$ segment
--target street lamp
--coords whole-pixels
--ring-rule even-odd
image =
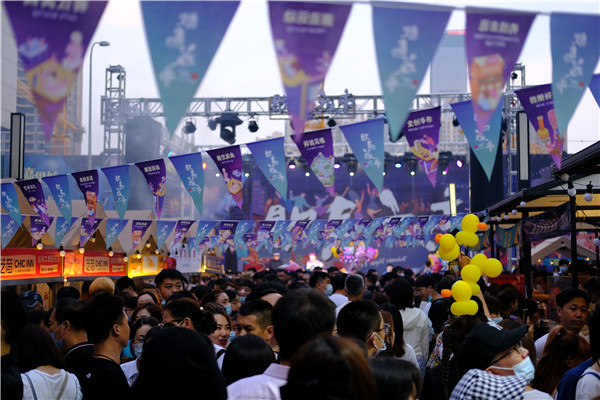
[[[92,84],[92,59],[94,46],[97,44],[103,47],[111,46],[108,41],[100,41],[93,43],[90,50],[89,71],[89,104],[88,127],[88,169],[92,169],[92,156],[91,152],[92,146]]]

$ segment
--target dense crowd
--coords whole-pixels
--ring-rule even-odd
[[[52,308],[44,310],[41,295],[33,290],[18,294],[13,290],[3,290],[1,302],[2,399],[163,399],[167,398],[236,399],[570,399],[600,399],[600,312],[596,309],[600,296],[599,280],[593,276],[578,288],[557,286],[548,290],[549,272],[533,271],[534,293],[529,299],[514,285],[493,283],[483,277],[480,281],[481,292],[471,298],[479,305],[477,314],[456,316],[450,313],[452,298],[441,296],[459,278],[457,273],[424,273],[413,275],[411,270],[392,266],[380,277],[375,270],[346,274],[335,268],[292,271],[276,268],[227,276],[206,275],[194,286],[176,269],[163,269],[152,282],[124,277],[115,282],[105,277],[84,284],[81,290],[69,285],[58,290]],[[570,266],[585,274],[589,267],[577,262]]]

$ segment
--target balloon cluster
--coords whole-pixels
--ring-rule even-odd
[[[331,251],[334,257],[341,258],[344,263],[352,264],[355,266],[359,266],[365,262],[369,262],[375,260],[378,256],[379,253],[377,249],[370,247],[365,247],[364,242],[360,242],[356,247],[351,243],[351,245],[343,248],[341,254],[339,253],[339,249],[335,247],[331,247]]]
[[[488,259],[485,255],[480,253],[475,255],[468,264],[461,268],[461,273],[462,281],[458,281],[453,284],[451,292],[441,293],[445,297],[449,297],[450,293],[456,302],[451,305],[451,313],[457,316],[462,315],[472,315],[476,314],[478,307],[475,301],[471,300],[471,296],[479,294],[480,288],[477,283],[482,274],[486,275],[491,278],[496,277],[502,273],[502,265],[499,260],[492,258]],[[441,258],[447,261],[453,260],[459,257],[460,253],[459,245],[463,246],[472,247],[476,246],[479,242],[479,238],[476,233],[479,229],[483,230],[487,228],[487,224],[479,221],[479,218],[473,214],[467,214],[461,221],[461,231],[456,234],[456,238],[452,234],[436,235],[435,239],[440,245],[438,252]]]

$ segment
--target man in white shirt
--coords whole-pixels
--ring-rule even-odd
[[[334,304],[323,294],[314,290],[296,290],[286,294],[276,304],[273,311],[273,330],[280,347],[280,364],[271,364],[263,374],[241,379],[228,386],[227,391],[229,400],[255,399],[272,399],[277,400],[281,398],[280,387],[286,384],[289,370],[289,361],[298,348],[315,336],[321,334],[331,334],[334,328],[335,322]]]

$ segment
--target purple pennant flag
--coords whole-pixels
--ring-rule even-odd
[[[242,178],[243,169],[242,168],[242,159],[240,147],[239,145],[223,148],[206,151],[216,164],[218,170],[223,176],[229,192],[240,209],[242,208],[243,185]]]
[[[52,136],[55,122],[77,78],[78,72],[82,66],[86,50],[108,1],[9,1],[3,3],[13,27],[18,54],[23,63],[27,80],[35,101],[47,142]]]
[[[44,223],[48,228],[50,225],[50,218],[48,214],[48,210],[45,201],[43,190],[41,183],[38,179],[28,180],[15,182],[19,187],[33,209],[44,222]]]
[[[179,220],[176,225],[175,227],[174,240],[174,244],[176,244],[180,242],[186,235],[191,226],[195,221],[193,220]]]
[[[306,220],[302,220],[300,221],[296,221],[296,222],[292,230],[292,246],[296,246],[301,239],[304,231],[306,227],[309,223],[310,221]]]
[[[422,168],[425,172],[431,184],[435,187],[437,174],[439,153],[438,147],[439,141],[439,133],[441,125],[440,115],[441,111],[441,107],[433,107],[435,108],[417,111],[410,113],[403,128],[406,138],[413,153],[417,158]]]
[[[274,45],[280,72],[287,97],[287,107],[291,115],[292,125],[296,133],[303,133],[306,119],[314,110],[314,102],[317,98],[334,55],[352,5],[340,4],[328,4],[309,2],[293,2],[269,1],[269,13]]]
[[[136,249],[142,238],[147,230],[153,222],[152,220],[133,220],[132,225],[132,249]]]
[[[75,179],[79,188],[83,195],[85,200],[87,217],[90,219],[90,224],[93,224],[95,219],[99,189],[98,171],[95,169],[71,174]]]
[[[42,238],[47,231],[54,218],[55,217],[49,217],[49,224],[46,224],[43,218],[36,216],[30,216],[30,231],[32,239],[32,246],[35,246]]]
[[[301,154],[324,187],[328,190],[331,195],[334,195],[334,184],[335,180],[334,169],[334,159],[333,142],[331,128],[322,130],[309,132],[304,134],[300,132],[291,136],[298,147]]]
[[[84,217],[81,222],[80,233],[80,241],[79,246],[82,247],[86,244],[90,237],[95,233],[98,226],[103,219],[94,219],[93,221],[89,218]]]
[[[553,94],[551,84],[547,84],[519,90],[515,92],[528,117],[542,142],[544,146],[548,151],[552,159],[559,168],[561,164],[564,141],[564,137],[558,130],[556,115],[553,103]]]
[[[512,12],[506,11],[500,12],[471,8],[467,8],[466,33],[466,47],[470,84],[473,100],[472,104],[479,132],[484,132],[485,128],[497,108],[502,106],[503,90],[505,83],[513,69],[529,31],[532,22],[535,17],[534,13]],[[497,127],[491,127],[493,131]]]
[[[234,237],[238,222],[239,221],[221,221],[219,225],[218,234],[218,245],[222,248],[227,245],[234,246]]]
[[[140,170],[144,176],[154,197],[155,205],[155,211],[158,219],[160,219],[164,197],[166,190],[166,170],[163,158],[150,161],[135,163],[135,164]]]

